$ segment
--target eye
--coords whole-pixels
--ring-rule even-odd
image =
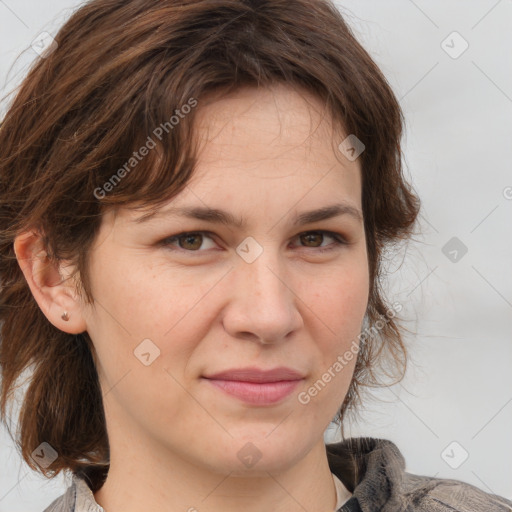
[[[182,250],[189,253],[198,252],[205,252],[199,250],[203,244],[203,239],[208,237],[211,241],[213,233],[205,231],[200,231],[196,232],[186,232],[167,237],[158,244],[172,249],[170,250]],[[335,241],[327,246],[305,246],[306,248],[315,249],[319,252],[327,252],[338,248],[344,245],[348,245],[348,242],[340,235],[336,233],[324,230],[318,230],[301,233],[295,237],[308,244],[318,242],[321,244],[323,239],[330,238]],[[174,246],[178,242],[178,247]]]
[[[188,252],[198,252],[197,249],[201,248],[202,242],[202,238],[206,236],[206,237],[211,239],[208,232],[201,231],[199,232],[187,232],[178,234],[165,239],[161,243],[162,245],[167,246],[172,246],[175,242],[179,242],[180,248]]]
[[[322,230],[314,231],[306,232],[297,236],[302,239],[309,240],[322,238],[326,236],[334,240],[334,242],[328,246],[324,247],[312,247],[317,248],[319,252],[324,252],[333,250],[338,248],[343,245],[348,245],[347,241],[339,234],[328,231]]]

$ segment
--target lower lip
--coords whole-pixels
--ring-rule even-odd
[[[247,403],[261,405],[274,404],[292,393],[301,380],[259,383],[251,382],[210,379],[206,379],[213,385],[219,388],[226,393],[242,400]]]

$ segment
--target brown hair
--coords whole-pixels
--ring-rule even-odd
[[[332,118],[346,134],[353,134],[366,145],[360,157],[363,184],[362,199],[370,278],[369,302],[366,318],[370,327],[390,310],[379,283],[383,250],[389,245],[410,237],[419,209],[419,200],[403,176],[401,146],[403,116],[396,98],[380,69],[357,41],[336,6],[328,0],[93,0],[79,8],[55,36],[57,46],[33,64],[8,110],[0,130],[0,227],[1,415],[5,417],[8,398],[22,372],[29,367],[32,373],[19,416],[21,455],[33,470],[41,470],[29,456],[40,443],[47,442],[58,452],[58,458],[42,472],[53,477],[65,468],[88,479],[93,491],[101,488],[109,467],[109,446],[93,345],[87,332],[73,336],[54,327],[37,306],[14,254],[13,241],[17,235],[29,229],[39,230],[51,261],[71,260],[76,266],[81,291],[89,303],[93,302],[88,272],[88,255],[106,209],[126,206],[158,207],[182,191],[190,178],[196,161],[193,142],[194,100],[200,104],[206,93],[224,95],[243,86],[267,87],[280,82],[310,92],[325,103]],[[351,385],[337,416],[339,422],[360,398],[359,386],[382,386],[376,371],[386,349],[402,379],[407,364],[402,328],[394,316],[361,345]],[[136,150],[148,143],[151,136],[156,147],[128,171],[126,165]]]

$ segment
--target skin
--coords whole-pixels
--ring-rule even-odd
[[[345,398],[353,373],[356,357],[305,405],[299,402],[298,395],[312,386],[357,339],[368,303],[369,275],[363,222],[348,214],[299,226],[292,225],[293,215],[343,201],[362,212],[360,160],[350,161],[335,149],[345,136],[336,135],[317,98],[280,85],[270,89],[243,89],[212,103],[198,101],[198,132],[202,146],[197,171],[185,190],[169,202],[169,206],[206,206],[225,209],[248,222],[245,229],[167,215],[138,225],[134,220],[141,212],[125,208],[105,216],[91,256],[92,289],[97,306],[85,305],[65,278],[71,269],[64,264],[59,268],[48,264],[37,233],[27,232],[16,238],[15,249],[21,268],[42,311],[53,325],[68,333],[88,332],[96,349],[111,451],[111,467],[106,482],[94,499],[109,512],[152,510],[156,512],[200,511],[217,512],[229,510],[294,512],[334,510],[336,495],[326,456],[323,434]],[[290,395],[275,405],[250,405],[223,393],[200,376],[231,368],[254,366],[267,369],[283,365],[297,369],[306,377]],[[250,235],[264,250],[250,265],[237,253],[236,248]],[[147,337],[160,349],[160,355],[146,367],[133,352]],[[249,468],[236,454],[247,442],[262,457]],[[182,232],[210,231],[206,235],[162,245],[158,242]],[[304,236],[320,229],[335,232],[348,241],[338,246],[330,235]],[[334,247],[330,252],[319,253],[319,247]],[[64,310],[71,316],[67,322],[60,318]]]

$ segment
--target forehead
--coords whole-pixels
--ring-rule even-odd
[[[251,186],[257,186],[256,180],[267,179],[266,185],[274,189],[292,175],[303,180],[307,178],[315,180],[324,176],[328,177],[320,187],[334,187],[353,195],[361,195],[361,171],[359,161],[349,161],[337,147],[346,136],[333,121],[323,102],[315,96],[306,91],[281,85],[270,88],[242,88],[227,96],[204,102],[197,112],[196,134],[199,144],[198,161],[194,175],[195,180],[214,178],[223,182],[223,187],[237,179],[244,178],[252,180]]]
[[[196,134],[201,144],[202,150],[200,160],[205,163],[231,157],[241,157],[243,152],[244,160],[273,159],[281,156],[289,159],[302,157],[304,160],[311,151],[316,152],[315,158],[325,156],[332,162],[333,141],[341,137],[334,131],[332,120],[323,103],[309,92],[280,84],[269,88],[244,87],[226,96],[214,98],[206,98],[197,112]],[[332,154],[327,156],[326,149]]]
[[[198,142],[197,164],[187,187],[160,209],[164,212],[176,208],[210,208],[227,210],[238,218],[249,218],[259,211],[265,211],[270,218],[276,215],[284,216],[287,211],[307,211],[338,203],[343,203],[361,211],[361,172],[359,161],[348,161],[337,147],[345,136],[333,128],[332,120],[321,101],[307,92],[282,86],[269,89],[244,88],[222,97],[203,99],[198,108],[195,129]],[[147,218],[143,208],[139,208],[132,220]]]

